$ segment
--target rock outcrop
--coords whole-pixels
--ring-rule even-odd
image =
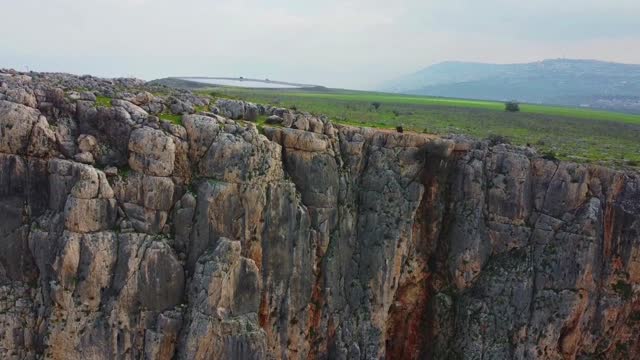
[[[218,101],[211,112],[196,110],[209,105],[209,99],[165,88],[160,91],[137,80],[1,71],[0,82],[0,357],[8,359],[142,359],[630,359],[640,352],[640,176],[634,172],[542,159],[531,149],[472,140],[342,126],[308,114],[242,102]],[[250,122],[256,113],[270,116],[272,126],[259,129]],[[183,115],[180,125],[158,119],[155,115],[170,112]],[[97,100],[109,96],[109,105]]]

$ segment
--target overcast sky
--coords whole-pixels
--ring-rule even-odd
[[[149,80],[160,77],[181,75],[234,76],[256,77],[319,84],[328,86],[365,89],[432,64],[448,60],[478,61],[503,63],[536,61],[548,58],[589,58],[640,64],[640,0],[356,0],[352,1],[334,0],[308,1],[293,0],[0,0],[0,66],[26,70],[89,73],[104,76],[134,76]]]

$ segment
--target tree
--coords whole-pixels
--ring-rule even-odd
[[[512,112],[519,112],[520,110],[519,103],[516,101],[507,101],[509,102],[505,102],[505,111]]]
[[[381,105],[381,103],[376,101],[374,102],[371,103],[371,105],[376,109],[374,110],[378,110]]]

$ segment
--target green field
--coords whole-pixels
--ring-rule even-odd
[[[519,113],[504,112],[504,103],[496,102],[440,98],[328,89],[289,90],[285,89],[255,89],[228,87],[214,87],[209,89],[200,89],[199,92],[218,97],[231,97],[263,104],[267,104],[327,115],[333,122],[361,126],[393,128],[401,124],[405,130],[437,134],[463,134],[478,138],[485,138],[498,135],[508,138],[513,144],[522,145],[528,144],[538,149],[539,153],[565,160],[597,163],[622,167],[640,167],[640,116],[627,114],[576,108],[523,104]],[[377,110],[373,103],[379,103]]]

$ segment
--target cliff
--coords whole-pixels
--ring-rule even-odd
[[[542,159],[531,149],[459,139],[333,125],[323,117],[236,101],[219,100],[216,104],[187,92],[149,86],[136,80],[2,71],[0,79],[0,357],[8,359],[380,359],[629,359],[640,352],[640,185],[639,174]],[[250,119],[264,113],[276,125],[264,127],[237,118]],[[168,114],[183,114],[181,122],[160,120]]]

